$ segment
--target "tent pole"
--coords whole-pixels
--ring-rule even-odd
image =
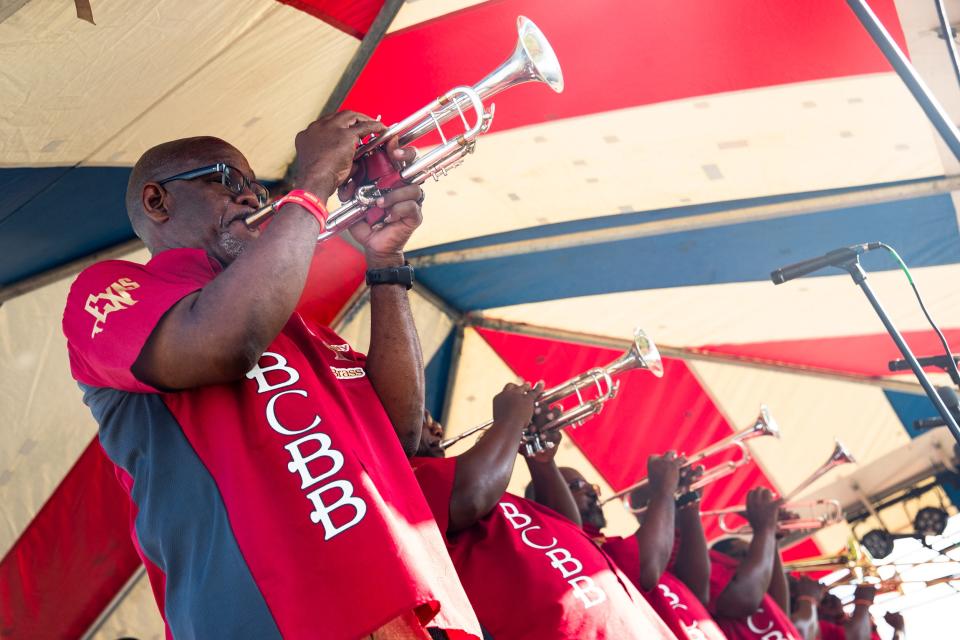
[[[848,4],[883,54],[912,94],[955,157],[960,161],[960,133],[947,114],[898,45],[869,6],[865,0],[847,0]],[[945,37],[952,43],[949,25]]]
[[[954,72],[959,84],[960,84],[960,59],[958,59],[958,54],[954,38],[954,32],[948,17],[944,0],[935,0],[938,16],[950,59]]]

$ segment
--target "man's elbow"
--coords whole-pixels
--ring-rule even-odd
[[[639,578],[641,588],[645,591],[649,591],[656,587],[662,576],[665,567],[658,561],[641,561],[640,574]]]
[[[758,597],[748,593],[726,591],[722,593],[717,602],[717,610],[718,614],[724,617],[738,619],[746,618],[754,613],[759,607],[762,601],[762,594]]]

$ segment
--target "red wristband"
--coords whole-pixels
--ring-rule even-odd
[[[284,196],[278,199],[275,204],[275,209],[279,211],[280,208],[287,204],[294,203],[299,205],[312,214],[320,224],[320,232],[325,231],[328,212],[323,202],[315,195],[307,191],[298,189],[291,191]]]

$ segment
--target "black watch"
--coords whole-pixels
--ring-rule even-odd
[[[414,268],[406,263],[402,266],[392,267],[377,269],[370,269],[366,271],[366,284],[370,286],[384,284],[399,284],[404,286],[408,290],[412,288],[414,281]]]

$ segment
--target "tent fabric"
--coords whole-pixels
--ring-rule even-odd
[[[601,415],[566,435],[557,460],[581,470],[608,494],[643,476],[645,457],[671,447],[690,453],[751,423],[764,402],[783,427],[783,440],[752,442],[753,463],[706,490],[706,505],[734,504],[756,483],[787,492],[824,460],[838,435],[859,458],[812,486],[806,495],[858,504],[854,483],[869,494],[951,466],[951,440],[940,429],[920,435],[910,423],[934,413],[911,376],[885,371],[895,352],[872,310],[846,274],[830,270],[774,288],[769,270],[847,244],[882,239],[895,247],[907,262],[932,314],[952,341],[960,340],[960,301],[952,289],[960,268],[956,197],[958,164],[843,2],[809,4],[737,0],[714,6],[685,1],[572,3],[562,9],[541,0],[419,0],[405,4],[344,103],[392,123],[454,85],[477,82],[513,51],[516,15],[528,15],[544,31],[560,57],[567,85],[562,95],[532,84],[499,94],[493,126],[464,165],[426,188],[425,220],[409,247],[419,282],[411,297],[426,366],[428,407],[454,434],[490,418],[490,399],[507,382],[523,378],[554,383],[618,355],[640,325],[664,351],[667,375],[659,381],[637,370],[623,375],[620,393]],[[0,179],[0,287],[132,239],[121,201],[130,166],[147,147],[173,137],[213,133],[236,144],[264,180],[281,178],[293,157],[292,138],[318,114],[383,2],[243,0],[213,7],[179,0],[163,0],[136,8],[96,7],[97,26],[77,20],[72,6],[29,1],[0,23],[2,101]],[[97,637],[162,637],[149,586],[124,564],[126,530],[88,529],[67,539],[44,533],[76,517],[78,496],[107,501],[114,480],[95,462],[94,424],[69,376],[59,319],[68,281],[58,281],[0,306],[0,409],[11,443],[0,451],[0,595],[24,613],[62,598],[69,610],[33,629],[33,637],[57,637],[61,629],[84,629],[120,594]],[[344,240],[324,244],[315,259],[301,309],[335,328],[362,350],[370,332],[361,253]],[[960,88],[951,70],[932,6],[900,0],[870,2],[951,114],[960,113]],[[863,257],[871,284],[919,354],[938,350],[905,279],[889,256],[877,250]],[[793,558],[838,550],[851,530],[841,524],[790,550]],[[605,507],[611,533],[628,534],[636,523],[617,503]],[[510,489],[521,493],[528,477],[519,462]],[[888,518],[891,529],[909,528],[906,515]]]

